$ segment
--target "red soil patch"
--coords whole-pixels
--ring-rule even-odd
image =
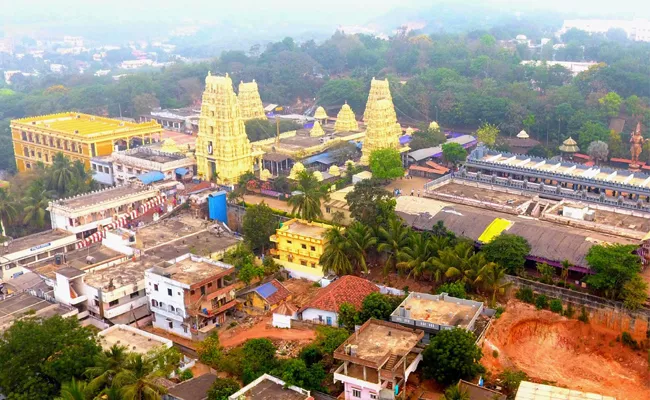
[[[235,329],[226,331],[219,334],[220,344],[226,348],[238,346],[247,340],[256,338],[279,339],[287,341],[310,341],[314,340],[316,336],[316,332],[312,330],[302,329],[285,329],[275,328],[270,325],[271,317],[264,317],[261,321],[254,325],[245,329]]]
[[[481,362],[494,374],[498,374],[505,368],[514,368],[524,371],[535,381],[548,381],[555,385],[576,390],[614,396],[619,400],[650,399],[650,393],[647,354],[643,351],[634,351],[616,341],[617,332],[601,327],[562,317],[549,311],[538,311],[532,306],[513,300],[508,303],[507,311],[492,326],[483,345],[484,356]],[[500,353],[497,358],[492,357],[493,349]]]

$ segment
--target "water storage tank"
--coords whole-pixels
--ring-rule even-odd
[[[209,218],[212,220],[217,220],[227,224],[227,195],[226,191],[219,191],[213,193],[208,196],[208,202]]]

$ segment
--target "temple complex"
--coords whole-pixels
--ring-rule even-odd
[[[371,84],[370,90],[366,107],[363,119],[367,124],[368,120],[371,106],[375,103],[380,100],[385,99],[389,101],[392,115],[392,118],[396,123],[397,119],[390,91],[389,83],[387,79],[383,80],[377,80],[373,77]]]
[[[313,137],[318,137],[326,135],[321,125],[318,121],[315,121],[313,128],[310,131],[310,136]]]
[[[254,160],[251,145],[246,135],[244,121],[242,117],[237,97],[234,92],[231,78],[227,75],[224,77],[207,74],[205,90],[203,94],[196,149],[196,154],[198,174],[208,181],[216,178],[219,183],[234,184],[242,174],[253,171]]]
[[[252,82],[240,82],[238,96],[241,114],[241,118],[245,121],[253,119],[262,119],[266,118],[259,92],[257,83],[253,80]]]
[[[402,151],[407,151],[409,147],[400,147],[399,136],[396,132],[396,122],[394,109],[392,103],[389,99],[381,99],[369,105],[366,110],[367,120],[367,129],[362,149],[362,156],[360,162],[363,165],[368,165],[370,156],[373,151],[386,148],[393,148]]]
[[[337,115],[337,119],[334,126],[335,131],[339,132],[344,131],[355,131],[359,129],[358,123],[354,113],[350,106],[346,102],[341,109]]]
[[[314,117],[316,121],[321,123],[322,124],[326,124],[327,122],[328,116],[326,112],[322,106],[319,106],[316,110],[314,116]]]

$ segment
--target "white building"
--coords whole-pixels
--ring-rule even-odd
[[[650,41],[650,21],[644,19],[622,20],[581,19],[565,20],[561,29],[557,33],[557,37],[562,35],[571,29],[576,29],[585,31],[591,34],[596,33],[605,33],[611,29],[619,29],[624,30],[630,40],[641,41]]]
[[[226,319],[226,312],[236,306],[235,293],[235,285],[225,278],[233,274],[234,270],[232,265],[200,257],[190,254],[186,254],[170,262],[166,268],[155,267],[145,271],[145,285],[150,304],[151,310],[154,314],[153,325],[158,328],[181,337],[198,340],[202,339],[214,328],[225,323]]]
[[[583,62],[561,61],[545,61],[525,60],[520,62],[520,64],[525,65],[541,66],[544,65],[550,67],[558,65],[567,69],[575,76],[582,72],[586,71],[590,68],[598,64],[597,62]]]
[[[153,60],[149,59],[140,59],[136,60],[126,60],[121,63],[119,67],[122,69],[136,69],[141,68],[146,66],[150,66],[153,64]]]
[[[120,185],[129,182],[130,179],[149,172],[161,172],[164,176],[164,180],[174,180],[184,177],[189,174],[194,175],[196,162],[194,158],[189,157],[182,153],[170,153],[148,147],[138,147],[138,148],[116,152],[111,155],[112,165],[112,173],[114,177],[115,184]]]
[[[112,156],[101,156],[99,157],[92,157],[90,162],[93,175],[93,180],[97,181],[103,187],[109,187],[114,185],[115,181],[113,171]]]
[[[110,70],[97,70],[94,74],[94,76],[100,77],[102,76],[106,76],[112,71]],[[94,60],[96,61],[100,61],[101,59],[101,58],[98,60]]]

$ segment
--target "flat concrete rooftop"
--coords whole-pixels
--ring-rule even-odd
[[[517,207],[534,197],[534,195],[524,196],[516,194],[508,193],[504,191],[490,190],[486,190],[485,187],[476,187],[476,185],[467,185],[456,182],[450,182],[437,188],[434,192],[438,193],[451,195],[486,202]]]
[[[277,148],[283,148],[294,151],[319,145],[324,137],[315,137],[309,136],[310,129],[299,129],[294,137],[281,138],[279,144],[273,144]],[[323,128],[327,136],[331,136],[335,138],[344,138],[356,135],[363,131],[362,129],[352,132],[339,132],[333,133],[333,125],[328,125]]]
[[[35,316],[47,318],[56,315],[64,315],[73,311],[73,308],[65,306],[61,304],[55,304],[27,293],[20,293],[6,298],[0,301],[0,332],[5,330],[16,320],[30,313]]]
[[[155,266],[163,263],[162,259],[149,255],[135,261],[130,261],[104,268],[88,271],[84,277],[84,282],[88,285],[104,291],[112,291],[128,285],[133,285],[144,280],[144,271]]]
[[[409,353],[418,343],[421,337],[414,331],[396,324],[371,319],[347,340],[346,344],[357,345],[356,357],[365,361],[374,363],[378,363],[389,353],[403,356]]]
[[[287,227],[286,232],[294,234],[312,238],[319,239],[323,238],[327,230],[327,228],[320,226],[315,223],[311,224],[297,220],[289,224],[284,225]]]
[[[69,236],[75,236],[71,233],[60,229],[55,229],[18,238],[8,241],[6,246],[4,246],[4,242],[1,247],[3,254],[7,254],[26,250],[41,245],[45,245],[51,242],[65,238]],[[50,250],[50,246],[43,246],[44,251]]]
[[[172,346],[172,340],[162,338],[150,333],[129,326],[119,325],[115,325],[99,333],[100,344],[104,350],[108,350],[114,345],[127,347],[127,351],[141,354],[145,354],[153,350]]]
[[[646,218],[636,215],[632,215],[599,209],[591,207],[589,208],[595,212],[593,222],[597,224],[605,225],[610,227],[623,228],[645,233],[650,232],[650,215]],[[590,204],[580,204],[569,202],[565,202],[564,204],[559,206],[557,210],[561,211],[564,206],[579,208],[582,208],[586,206],[593,206]],[[638,211],[640,215],[642,212]]]
[[[150,255],[154,255],[166,261],[169,261],[188,253],[192,253],[199,256],[208,257],[216,253],[225,251],[240,242],[236,237],[229,233],[223,233],[219,234],[209,231],[202,231],[179,240],[174,241],[168,245],[163,243],[155,247],[146,249],[146,254]]]
[[[124,256],[123,254],[113,250],[100,244],[94,244],[86,248],[75,250],[71,252],[65,253],[64,263],[56,266],[54,257],[32,264],[27,268],[36,273],[45,277],[55,279],[55,272],[60,269],[67,267],[65,266],[76,268],[81,270],[88,267],[93,264],[99,264],[115,258]]]
[[[412,293],[404,301],[393,314],[400,312],[401,305],[410,310],[410,316],[406,317],[413,320],[424,321],[435,324],[457,327],[466,328],[470,322],[479,310],[479,305],[470,305],[457,303],[455,298],[442,298],[442,296],[425,295]]]
[[[153,149],[146,147],[138,147],[138,148],[130,150],[123,151],[116,154],[118,158],[125,157],[131,157],[143,160],[150,161],[158,163],[164,163],[171,162],[179,160],[186,158],[185,154],[179,153],[169,153],[163,152],[157,149]]]
[[[241,394],[245,400],[305,400],[307,396],[290,389],[285,389],[283,385],[277,383],[270,380],[264,380],[252,387],[247,391]]]
[[[152,191],[152,197],[157,193],[150,188],[125,185],[89,193],[87,194],[60,200],[53,202],[54,205],[58,205],[75,210],[109,201],[115,200],[122,197],[127,197],[145,193],[148,191]]]
[[[189,257],[177,262],[165,269],[165,273],[169,275],[169,278],[179,282],[191,285],[198,283],[227,271],[233,270],[231,265],[210,260],[206,260],[190,255]]]
[[[140,249],[149,249],[205,230],[209,226],[214,223],[201,219],[195,218],[189,213],[182,213],[176,216],[165,218],[156,223],[151,224],[140,228],[135,228],[136,236],[136,247]]]

